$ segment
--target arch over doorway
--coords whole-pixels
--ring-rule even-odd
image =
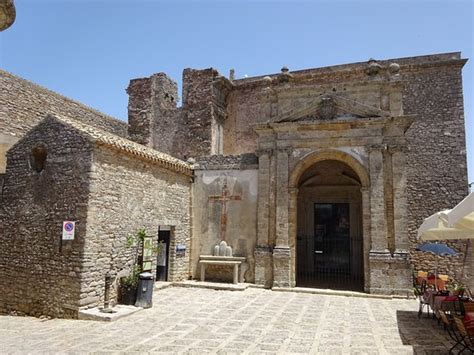
[[[370,248],[370,209],[368,202],[369,175],[365,167],[353,156],[343,151],[333,149],[311,152],[296,164],[289,177],[290,199],[289,240],[292,253],[293,285],[359,290],[367,289],[368,273],[368,252]],[[339,278],[339,284],[323,282],[323,276],[328,280],[332,277]],[[346,229],[341,228],[344,219],[348,222]],[[322,213],[333,217],[322,218]]]
[[[312,152],[308,154],[299,161],[292,170],[289,180],[289,188],[298,188],[298,183],[302,174],[310,167],[321,161],[328,160],[334,160],[342,162],[349,166],[359,177],[362,187],[368,187],[370,183],[369,175],[365,167],[354,157],[346,152],[334,149],[328,149],[324,150]]]

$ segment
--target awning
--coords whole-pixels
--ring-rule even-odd
[[[418,237],[422,240],[436,240],[459,239],[474,239],[474,193],[471,193],[462,201],[452,209],[438,212],[426,218],[418,230]]]

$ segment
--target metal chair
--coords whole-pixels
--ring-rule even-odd
[[[454,323],[451,317],[447,315],[444,311],[440,310],[439,313],[440,318],[443,324],[444,328],[448,333],[449,337],[455,342],[453,346],[449,349],[449,354],[454,354],[454,349],[461,345],[462,346],[464,346],[462,342],[462,336],[458,333],[456,328],[454,327]]]
[[[423,313],[423,309],[426,307],[427,312],[429,317],[430,313],[430,306],[429,301],[424,299],[424,294],[427,288],[427,284],[426,280],[422,280],[421,285],[415,282],[414,285],[419,301],[419,308],[418,315],[419,319],[421,317]]]
[[[460,344],[464,346],[458,354],[461,354],[464,350],[468,350],[472,353],[474,353],[474,328],[472,329],[467,329],[462,319],[457,316],[454,316],[453,319],[457,329],[461,338]]]

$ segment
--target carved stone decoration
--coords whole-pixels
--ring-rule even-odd
[[[396,63],[391,63],[388,68],[389,72],[393,75],[395,75],[399,73],[400,69],[400,65]]]
[[[318,117],[323,120],[327,120],[334,119],[337,113],[337,109],[335,100],[331,97],[323,97],[319,105],[318,110]]]
[[[279,81],[282,83],[287,83],[293,79],[293,76],[289,71],[288,67],[285,66],[281,68],[281,72],[278,76]]]
[[[365,71],[367,75],[372,76],[378,74],[381,69],[382,68],[380,64],[378,64],[376,60],[371,58],[372,59],[369,59],[367,67]]]

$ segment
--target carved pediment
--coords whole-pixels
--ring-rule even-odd
[[[382,110],[376,107],[364,104],[347,98],[340,95],[334,95],[322,94],[306,104],[298,106],[291,110],[279,114],[273,121],[276,122],[292,122],[301,121],[324,120],[330,120],[338,118],[388,117],[391,115],[390,112]]]

